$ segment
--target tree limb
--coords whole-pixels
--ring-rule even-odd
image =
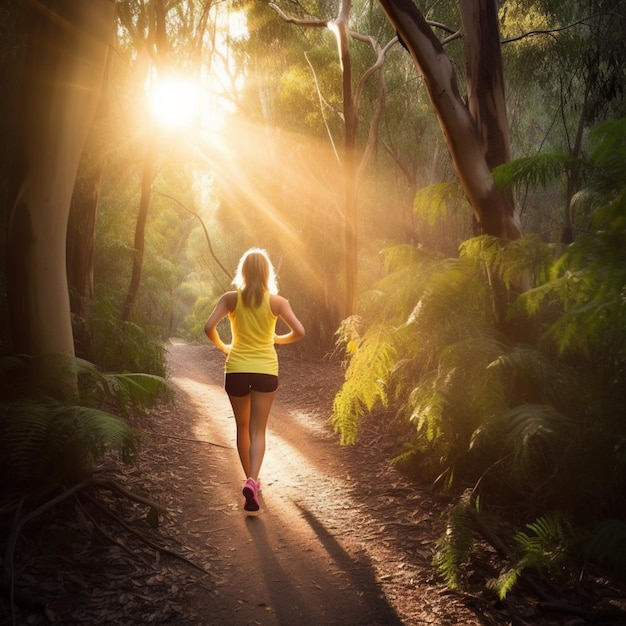
[[[269,3],[268,6],[274,10],[284,21],[298,26],[315,27],[327,28],[330,20],[324,20],[317,18],[310,18],[306,19],[293,17],[286,14],[274,3]]]
[[[208,245],[209,251],[212,257],[229,279],[233,278],[230,273],[220,261],[217,257],[213,249],[207,228],[201,216],[196,212],[186,206],[183,202],[171,195],[161,191],[155,190],[154,192],[171,200],[178,204],[179,206],[192,215],[200,222]]]
[[[191,561],[185,557],[167,548],[156,543],[133,528],[117,515],[95,499],[89,496],[87,496],[90,501],[122,526],[129,532],[134,535],[149,547],[162,553],[173,557],[186,563],[192,567],[208,575],[211,574],[201,566]]]

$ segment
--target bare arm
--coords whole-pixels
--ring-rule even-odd
[[[293,311],[288,301],[281,296],[275,295],[271,297],[271,306],[274,313],[286,323],[290,330],[287,334],[275,334],[274,341],[275,344],[287,344],[295,342],[305,336],[305,331],[304,327]]]
[[[236,292],[226,292],[219,300],[215,308],[209,317],[204,328],[206,334],[210,341],[222,352],[227,355],[230,351],[231,345],[225,344],[220,337],[217,331],[217,325],[228,313],[232,308],[233,293],[236,299]]]

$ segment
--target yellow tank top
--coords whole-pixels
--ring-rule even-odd
[[[270,293],[266,292],[259,307],[248,307],[244,305],[241,290],[237,290],[237,304],[235,310],[228,314],[233,338],[231,350],[225,362],[225,373],[258,373],[278,375],[278,360],[274,344],[274,339],[277,317],[272,313],[270,305]]]

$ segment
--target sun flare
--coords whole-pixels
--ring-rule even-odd
[[[183,78],[172,77],[156,81],[150,87],[150,105],[153,116],[159,123],[172,128],[187,126],[197,120],[201,110],[201,91],[199,86],[196,82]]]

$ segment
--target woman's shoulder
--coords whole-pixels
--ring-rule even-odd
[[[269,298],[269,302],[271,310],[274,315],[279,315],[284,302],[286,301],[284,297],[277,294],[270,294]]]
[[[236,308],[238,299],[238,291],[230,291],[225,293],[224,293],[222,297],[229,311],[232,312]]]

